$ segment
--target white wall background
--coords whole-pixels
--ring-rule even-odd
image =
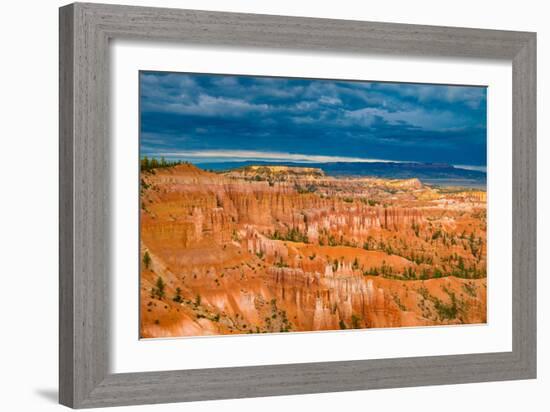
[[[63,409],[57,403],[57,224],[58,110],[57,81],[58,59],[57,8],[65,2],[54,0],[7,2],[2,3],[0,84],[1,130],[0,264],[1,296],[0,382],[2,389],[0,404],[2,410],[42,411]],[[125,0],[126,4],[348,19],[534,31],[538,32],[538,158],[538,242],[539,376],[537,380],[310,395],[133,407],[116,410],[170,411],[175,410],[198,411],[230,410],[249,411],[311,410],[328,411],[348,408],[353,409],[463,412],[481,410],[518,411],[548,411],[550,386],[549,327],[550,306],[546,298],[550,282],[544,277],[550,268],[546,255],[550,246],[550,222],[545,212],[550,206],[550,188],[545,182],[550,176],[550,163],[545,161],[550,151],[550,142],[544,138],[550,132],[550,122],[545,114],[550,110],[546,97],[550,92],[549,80],[550,32],[544,2],[535,0],[509,1],[504,0],[447,2],[434,0],[392,0],[361,2],[355,0],[317,1],[186,0],[139,1]]]

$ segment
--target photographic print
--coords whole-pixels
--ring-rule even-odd
[[[143,71],[139,73],[140,169],[139,186],[140,338],[155,338],[262,333],[310,332],[376,328],[418,327],[487,323],[487,211],[486,207],[487,121],[487,87],[384,82]]]

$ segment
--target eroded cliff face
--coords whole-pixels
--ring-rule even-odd
[[[393,181],[378,179],[335,179],[313,170],[250,170],[224,174],[208,173],[188,164],[141,173],[141,336],[146,337],[185,336],[215,334],[276,332],[473,323],[486,322],[486,278],[485,198],[478,192],[442,193],[436,189],[424,186],[416,179]]]

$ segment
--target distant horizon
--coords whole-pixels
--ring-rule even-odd
[[[257,162],[263,164],[323,164],[346,163],[372,163],[405,164],[417,164],[421,165],[438,164],[451,166],[458,169],[487,173],[486,166],[468,165],[457,165],[443,162],[398,161],[383,159],[373,159],[351,158],[324,156],[315,157],[316,160],[311,159],[307,160],[301,157],[302,155],[296,154],[294,159],[259,157],[224,157],[194,156],[177,155],[173,153],[159,153],[154,155],[142,154],[141,158],[159,159],[164,158],[168,161],[179,161],[191,163],[197,165],[223,164]]]
[[[477,86],[459,86],[357,81],[322,80],[252,76],[152,72],[140,72],[140,154],[152,157],[163,157],[203,163],[236,161],[305,162],[374,162],[445,163],[469,170],[486,170],[486,88]]]

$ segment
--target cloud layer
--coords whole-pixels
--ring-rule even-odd
[[[140,78],[141,154],[182,158],[194,152],[195,158],[207,159],[196,154],[243,153],[253,159],[278,159],[282,153],[287,157],[328,159],[332,158],[381,159],[400,161],[440,162],[481,166],[486,165],[486,88],[479,87],[298,79],[148,72],[141,72]]]
[[[157,156],[162,156],[166,158],[182,159],[195,162],[214,161],[226,162],[231,161],[237,162],[251,160],[259,161],[280,162],[315,163],[342,162],[357,162],[362,163],[385,162],[389,162],[389,160],[383,159],[374,159],[357,157],[320,155],[297,153],[271,152],[242,150],[196,150],[194,151],[172,151],[165,152],[161,151],[156,153]]]

